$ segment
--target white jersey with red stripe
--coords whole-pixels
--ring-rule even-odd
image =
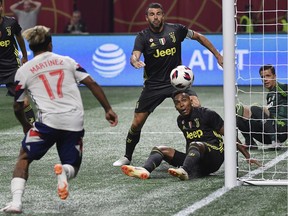
[[[15,80],[17,84],[16,91],[15,101],[19,102],[23,102],[27,89],[38,110],[38,121],[43,123],[52,128],[74,131],[79,131],[83,129],[83,121],[84,111],[81,97],[78,85],[80,81],[86,78],[89,74],[75,62],[72,58],[55,54],[51,52],[45,52],[36,56],[19,68],[15,76]]]

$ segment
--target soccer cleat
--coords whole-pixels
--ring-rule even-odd
[[[130,165],[131,161],[126,158],[127,157],[123,157],[113,163],[113,166],[118,167],[125,165]]]
[[[170,174],[175,177],[177,177],[181,180],[189,180],[189,176],[187,172],[182,168],[181,167],[179,168],[169,168],[168,170],[169,174]]]
[[[120,167],[122,168],[121,169],[123,173],[131,177],[134,177],[139,178],[144,180],[145,179],[149,178],[150,174],[145,168],[141,167],[136,167],[129,165],[124,165]]]
[[[20,205],[15,205],[15,204],[11,202],[12,203],[9,203],[5,206],[7,207],[2,208],[0,211],[1,212],[3,212],[13,214],[21,214],[22,212],[22,207],[21,203]]]
[[[270,148],[271,149],[281,150],[282,146],[282,143],[273,141]]]
[[[56,164],[54,167],[54,171],[57,176],[58,183],[57,187],[59,188],[57,189],[59,197],[63,200],[65,200],[68,196],[69,195],[68,186],[69,186],[67,181],[67,177],[65,171],[63,170],[63,166],[60,164]]]

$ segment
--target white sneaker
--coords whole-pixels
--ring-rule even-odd
[[[57,189],[59,197],[63,200],[65,200],[68,196],[69,195],[68,186],[69,186],[67,181],[67,177],[62,165],[60,164],[56,164],[54,167],[54,171],[57,176],[58,183],[57,185]]]
[[[22,207],[21,203],[20,205],[15,205],[15,204],[11,202],[12,203],[8,203],[5,208],[0,209],[0,212],[2,212],[14,214],[21,214],[22,212]]]
[[[168,170],[169,174],[170,174],[175,177],[177,177],[181,180],[189,180],[189,176],[187,172],[181,167],[179,168],[169,168]]]
[[[265,149],[266,148],[270,150],[281,150],[282,144],[282,143],[277,142],[273,141],[272,144],[265,145]]]
[[[272,142],[272,145],[274,148],[281,149],[282,145],[282,143],[278,142]]]
[[[126,158],[127,157],[123,157],[113,163],[113,166],[118,167],[122,166],[123,165],[130,165],[131,161]]]
[[[134,177],[139,178],[144,180],[145,179],[149,178],[150,175],[150,171],[149,173],[145,168],[141,167],[136,167],[129,165],[123,165],[121,168],[122,172],[127,175],[131,177]]]

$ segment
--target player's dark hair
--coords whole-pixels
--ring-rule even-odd
[[[149,4],[146,10],[145,14],[147,15],[148,14],[148,10],[151,8],[158,8],[156,9],[160,8],[163,12],[164,14],[163,6],[159,3],[152,3],[150,4]]]
[[[0,0],[1,5],[3,2],[4,1]]]
[[[48,48],[49,43],[52,42],[52,38],[51,35],[45,35],[45,39],[43,43],[35,44],[29,44],[29,47],[33,52],[46,51]]]
[[[266,64],[267,65],[263,65],[261,68],[260,66],[259,73],[260,75],[261,73],[261,71],[268,70],[270,69],[273,75],[275,75],[275,70],[274,66],[270,64]]]
[[[184,89],[185,90],[175,90],[172,94],[172,99],[173,99],[179,94],[183,94],[184,93],[188,95],[189,95],[188,91]]]

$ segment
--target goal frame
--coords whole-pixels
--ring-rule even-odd
[[[230,0],[222,0],[222,13],[223,35],[223,61],[224,65],[223,70],[224,76],[224,84],[223,88],[224,100],[224,119],[225,123],[224,127],[225,133],[224,139],[224,143],[228,143],[224,148],[225,150],[225,159],[224,163],[225,167],[225,188],[232,188],[241,185],[256,185],[254,186],[266,185],[264,186],[271,185],[288,186],[288,180],[254,180],[248,177],[250,176],[245,176],[241,178],[237,178],[237,154],[236,145],[228,145],[231,143],[236,143],[237,130],[236,129],[236,113],[235,109],[236,95],[236,86],[235,77],[236,71],[235,56],[236,45],[235,41],[236,15],[237,0],[232,1]],[[272,166],[274,162],[277,163],[277,160],[287,160],[288,154],[288,150],[281,155],[274,160],[265,164],[265,168],[259,168],[251,172],[256,175],[264,169],[267,169]]]
[[[223,34],[223,62],[224,84],[223,88],[224,100],[224,128],[225,134],[224,139],[224,143],[236,143],[236,125],[235,98],[235,34],[234,36],[235,29],[235,24],[234,19],[235,9],[235,5],[234,1],[228,0],[222,0],[222,12]],[[225,181],[225,188],[231,188],[237,186],[236,153],[236,144],[234,145],[224,145],[224,151]]]

